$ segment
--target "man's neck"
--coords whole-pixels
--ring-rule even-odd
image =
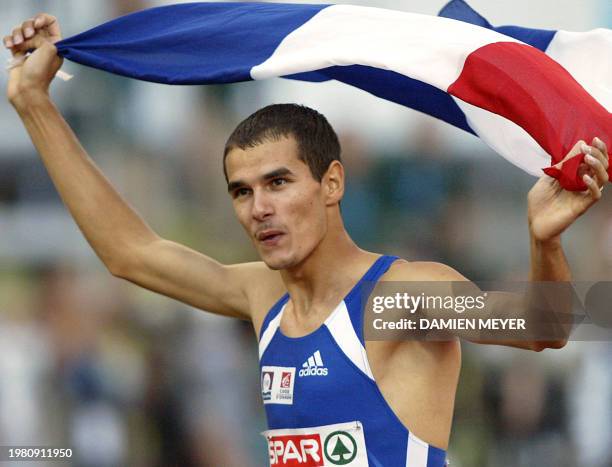
[[[324,239],[303,262],[292,268],[281,271],[281,275],[291,298],[292,311],[294,315],[306,317],[328,303],[340,300],[352,278],[350,273],[355,271],[355,265],[366,259],[370,254],[359,248],[353,241],[343,227],[332,230],[334,234],[328,234]]]

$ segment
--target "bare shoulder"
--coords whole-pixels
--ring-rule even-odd
[[[469,280],[453,268],[443,263],[426,261],[409,261],[402,259],[398,259],[393,263],[389,269],[381,278],[381,280],[390,281],[462,281]]]
[[[399,259],[394,262],[386,273],[381,277],[381,281],[432,281],[467,281],[467,278],[450,266],[442,263],[429,261],[408,261],[404,259]],[[446,341],[404,341],[399,345],[394,346],[398,352],[407,352],[412,355],[417,354],[424,358],[423,352],[434,362],[440,363],[444,362],[451,363],[452,368],[461,363],[461,348],[459,338]]]
[[[256,333],[258,333],[262,323],[268,310],[287,292],[279,272],[271,269],[263,261],[256,261],[228,266],[236,276],[238,276],[248,300],[251,319]]]
[[[271,306],[286,290],[279,272],[271,269],[262,261],[243,263],[228,266],[239,279],[249,300],[250,306],[265,305],[269,301]]]

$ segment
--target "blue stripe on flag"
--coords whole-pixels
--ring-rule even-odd
[[[449,18],[484,27],[489,29],[493,29],[493,25],[481,15],[473,9],[463,0],[451,0],[442,8],[438,14],[438,16]]]
[[[309,20],[328,5],[257,3],[188,3],[148,9],[119,18],[57,43],[59,54],[75,62],[139,79],[170,84],[205,84],[226,83],[251,80],[251,69],[267,60],[286,37]],[[291,75],[284,78],[318,82],[334,79],[366,91],[376,96],[422,112],[445,121],[468,132],[473,133],[463,113],[449,94],[428,84],[388,70],[362,65],[337,66]],[[545,50],[556,32],[510,26],[494,27],[462,0],[452,0],[441,10],[440,15],[496,30]]]
[[[334,79],[366,91],[376,96],[425,113],[471,133],[474,133],[468,124],[465,116],[450,95],[424,82],[410,78],[395,72],[368,66],[356,65],[349,66],[336,66],[323,69],[313,72],[294,74],[285,78],[307,81],[318,82]]]
[[[265,61],[287,35],[310,19],[328,5],[245,3],[189,3],[148,9],[118,18],[57,43],[58,53],[69,60],[115,73],[143,80],[171,84],[216,84],[251,80],[250,71],[252,67]],[[252,31],[263,31],[256,34]]]
[[[441,9],[438,15],[447,18],[458,20],[490,29],[519,40],[535,47],[545,52],[557,31],[534,29],[515,26],[506,26],[494,27],[481,15],[472,8],[463,0],[452,0]]]

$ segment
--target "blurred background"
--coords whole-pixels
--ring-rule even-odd
[[[63,205],[12,108],[4,99],[0,105],[0,445],[60,445],[74,448],[73,466],[267,466],[266,442],[259,432],[265,429],[254,334],[248,323],[214,317],[110,276],[84,240]],[[75,75],[73,81],[53,83],[54,99],[88,151],[117,188],[159,234],[229,263],[256,260],[255,253],[234,217],[222,174],[221,155],[226,138],[240,120],[266,104],[292,101],[314,107],[326,115],[341,137],[349,181],[343,209],[348,231],[362,247],[415,260],[444,261],[473,280],[526,280],[529,266],[525,195],[536,180],[494,154],[476,138],[415,112],[334,83],[310,84],[279,80],[206,87],[172,87],[128,80],[66,62],[63,69]],[[464,360],[449,451],[453,467],[515,466],[612,467],[612,346],[608,343],[571,342],[563,349],[534,353],[498,347],[463,344]],[[493,23],[579,31],[612,26],[612,8],[609,0],[471,0],[471,4]],[[7,35],[13,26],[43,10],[59,17],[65,37],[137,9],[176,2],[145,0],[1,0],[0,30]],[[612,198],[609,194],[563,237],[575,280],[612,280]],[[444,0],[371,1],[342,2],[436,14]],[[7,73],[0,73],[0,87],[6,88]]]

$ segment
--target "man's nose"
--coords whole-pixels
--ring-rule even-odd
[[[252,215],[254,219],[261,221],[266,219],[273,214],[273,207],[271,201],[267,195],[267,194],[261,191],[255,191],[253,195]]]

